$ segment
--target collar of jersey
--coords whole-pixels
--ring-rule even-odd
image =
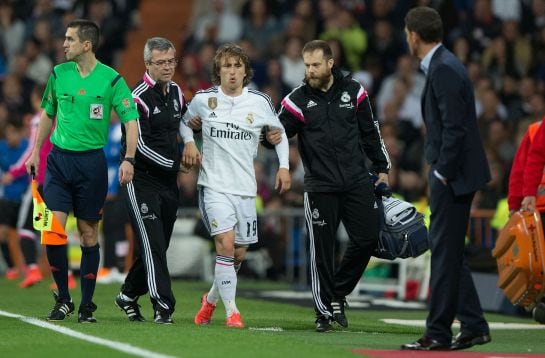
[[[247,87],[243,87],[242,93],[238,96],[235,97],[227,95],[222,91],[221,86],[218,86],[218,92],[221,96],[226,98],[235,103],[239,102],[248,92],[248,88]]]

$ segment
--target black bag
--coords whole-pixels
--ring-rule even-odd
[[[424,216],[415,209],[411,212],[410,216],[404,218],[393,225],[386,222],[384,210],[384,206],[381,199],[377,200],[380,212],[380,228],[378,245],[373,256],[384,259],[391,260],[399,258],[417,257],[429,249],[428,232],[424,222]]]

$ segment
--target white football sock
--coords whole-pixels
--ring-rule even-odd
[[[226,311],[228,317],[234,312],[238,312],[235,302],[237,280],[237,276],[234,267],[234,257],[230,257],[217,255],[215,269],[215,285],[224,304]]]

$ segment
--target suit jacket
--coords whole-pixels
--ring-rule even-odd
[[[436,170],[447,179],[455,195],[467,194],[481,189],[491,178],[488,164],[484,150],[477,123],[475,108],[474,91],[466,70],[462,63],[449,51],[444,46],[440,46],[433,55],[428,70],[425,87],[422,96],[422,112],[427,130],[425,149],[425,156],[432,170]]]

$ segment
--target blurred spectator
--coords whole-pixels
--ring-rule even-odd
[[[350,71],[354,71],[358,70],[364,54],[366,51],[368,46],[367,33],[361,27],[352,13],[352,7],[347,4],[343,6],[338,6],[335,8],[336,12],[334,22],[331,18],[323,32],[319,34],[319,38],[323,40],[328,40],[334,38],[339,39],[342,43],[348,65]]]
[[[371,33],[370,32],[369,47],[368,52],[378,56],[383,60],[384,69],[386,74],[389,74],[395,71],[396,66],[396,62],[400,55],[406,52],[406,48],[405,43],[400,40],[390,22],[379,18],[375,23]]]
[[[7,108],[10,112],[25,113],[31,113],[32,111],[31,106],[30,108],[29,98],[24,99],[22,87],[20,80],[16,76],[12,75],[8,75],[3,78],[1,89],[0,100],[5,104]]]
[[[209,0],[212,7],[211,11],[205,13],[195,20],[195,39],[197,43],[210,42],[220,44],[228,42],[235,42],[240,39],[242,32],[242,22],[240,17],[231,10],[225,0]]]
[[[195,93],[199,90],[208,88],[212,86],[211,82],[204,79],[209,77],[202,77],[203,73],[202,69],[202,65],[199,60],[197,56],[191,54],[186,56],[180,61],[179,65],[177,65],[181,67],[181,76],[184,81],[183,83],[184,95],[187,100],[190,100]]]
[[[25,26],[23,22],[15,16],[13,5],[11,0],[2,0],[0,3],[0,28],[1,50],[3,54],[4,61],[6,62],[20,51],[23,45],[25,30]]]
[[[281,60],[274,58],[270,58],[267,62],[266,76],[265,83],[263,87],[263,92],[267,93],[270,96],[273,103],[278,110],[280,102],[284,96],[288,94],[294,86],[289,85],[285,83],[283,78],[285,73],[281,65]],[[297,85],[301,84],[303,78],[300,78]]]
[[[475,0],[472,15],[467,20],[460,23],[460,27],[461,35],[473,40],[471,46],[473,51],[480,53],[488,47],[491,43],[493,38],[499,35],[501,31],[501,20],[494,15],[492,11],[491,0]]]
[[[100,27],[101,31],[100,42],[96,53],[99,60],[103,63],[110,66],[115,66],[118,62],[119,51],[123,49],[125,45],[125,34],[123,25],[123,22],[114,15],[112,8],[108,0],[89,0],[86,4],[84,15],[84,17],[96,23]]]
[[[41,41],[34,37],[32,37],[25,41],[24,50],[24,54],[28,61],[28,65],[26,74],[28,78],[29,78],[37,83],[42,84],[46,83],[53,67],[53,64],[50,58],[43,53],[41,45]]]
[[[396,71],[385,78],[376,97],[377,113],[382,113],[384,104],[394,97],[394,89],[395,83],[398,79],[402,79],[406,84],[411,97],[420,98],[425,84],[425,78],[423,74],[419,72],[416,61],[409,54],[404,54],[398,58],[397,63]]]
[[[300,85],[304,78],[305,66],[301,57],[301,52],[303,45],[303,39],[293,36],[287,38],[285,45],[285,49],[283,53],[280,57],[281,71],[281,76],[283,83],[287,84],[291,90],[292,89]]]
[[[263,59],[269,42],[280,30],[277,24],[276,19],[272,16],[265,0],[249,0],[249,14],[243,21],[242,39],[244,38],[251,42],[254,49],[256,57]]]

